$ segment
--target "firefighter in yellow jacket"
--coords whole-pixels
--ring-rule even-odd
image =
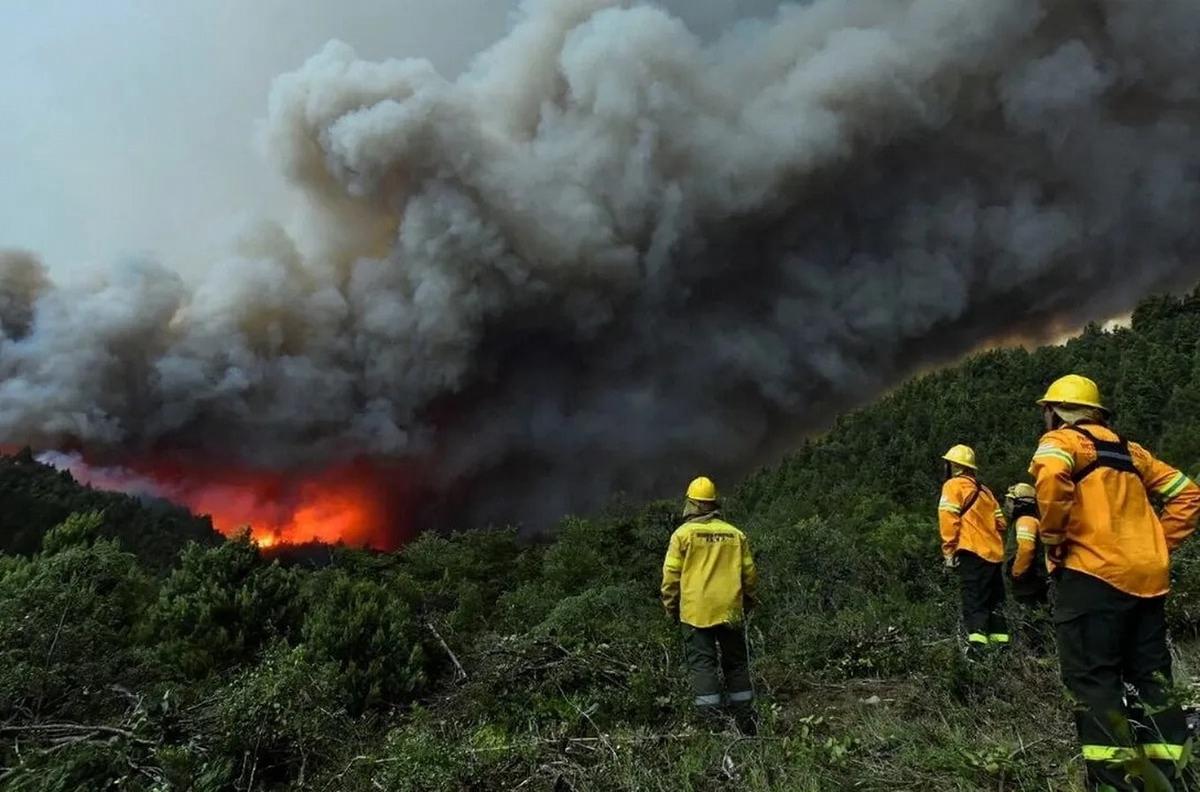
[[[1090,790],[1128,790],[1153,787],[1131,777],[1158,772],[1177,785],[1183,777],[1190,750],[1185,715],[1170,697],[1171,663],[1163,608],[1169,585],[1170,553],[1193,532],[1200,509],[1200,489],[1184,474],[1155,458],[1144,448],[1122,438],[1107,425],[1109,413],[1093,380],[1070,374],[1054,382],[1040,401],[1046,428],[1031,462],[1041,517],[1040,536],[1052,561],[1062,568],[1056,572],[1055,624],[1062,677],[1076,704],[1076,723]],[[1163,502],[1161,515],[1155,513],[1151,497]]]
[[[991,645],[1001,646],[1009,644],[1010,636],[1004,614],[1005,596],[1003,565],[1006,523],[1000,507],[990,490],[978,481],[976,457],[972,448],[957,444],[945,454],[946,476],[938,508],[944,565],[958,571],[961,585],[962,615],[969,648],[975,650]]]
[[[747,538],[740,530],[720,518],[717,488],[709,478],[699,477],[688,486],[683,523],[671,536],[662,571],[661,598],[668,615],[682,624],[687,664],[692,676],[696,706],[703,715],[720,713],[722,702],[721,671],[729,709],[743,733],[754,733],[753,696],[744,626],[745,610],[753,605],[757,580],[757,573]]]

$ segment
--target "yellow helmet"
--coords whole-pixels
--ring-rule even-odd
[[[689,485],[687,491],[687,498],[691,500],[706,502],[715,502],[718,498],[718,494],[716,486],[711,479],[702,476],[694,479]]]
[[[974,450],[968,446],[960,444],[953,447],[942,457],[945,461],[975,470],[977,469],[976,458]]]
[[[1063,404],[1096,408],[1107,412],[1107,408],[1103,405],[1099,388],[1095,382],[1089,378],[1074,374],[1070,374],[1058,379],[1051,384],[1038,404],[1044,406],[1056,404]]]
[[[1034,487],[1027,483],[1019,483],[1010,487],[1006,493],[1008,497],[1014,500],[1036,500],[1036,491]]]

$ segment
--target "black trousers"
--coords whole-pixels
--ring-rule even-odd
[[[1005,597],[1003,564],[989,562],[970,552],[961,551],[956,555],[961,586],[963,622],[971,644],[982,645],[991,643],[1004,644],[1009,643],[1009,632],[1004,613]]]
[[[1047,577],[1043,574],[1033,570],[1029,570],[1023,576],[1011,578],[1011,591],[1013,599],[1022,607],[1031,608],[1047,605],[1049,600],[1049,586]]]
[[[683,624],[682,628],[686,652],[687,665],[692,677],[696,706],[703,710],[719,708],[723,702],[722,689],[726,691],[730,708],[735,714],[751,710],[753,697],[748,654],[742,626],[725,624],[704,628]],[[721,681],[722,671],[724,675],[724,687]]]
[[[1087,772],[1088,790],[1134,790],[1167,788],[1143,781],[1159,772],[1176,790],[1188,789],[1183,766],[1188,732],[1184,713],[1171,697],[1171,664],[1164,611],[1165,597],[1141,598],[1119,591],[1098,578],[1068,569],[1061,572],[1056,585],[1055,623],[1062,678],[1074,700],[1078,733]]]
[[[1020,607],[1016,632],[1020,634],[1026,645],[1033,653],[1040,654],[1054,650],[1054,628],[1051,619],[1050,589],[1047,577],[1030,569],[1024,576],[1011,579],[1011,597]],[[1041,563],[1040,559],[1034,563]]]

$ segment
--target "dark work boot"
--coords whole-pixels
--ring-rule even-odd
[[[738,716],[735,719],[738,730],[743,736],[750,737],[756,737],[758,733],[758,727],[756,718],[752,713]]]
[[[737,727],[738,731],[744,736],[749,737],[757,736],[758,730],[757,718],[753,705],[749,702],[731,704],[729,708],[729,713]]]

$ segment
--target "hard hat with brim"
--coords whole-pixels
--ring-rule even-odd
[[[1060,405],[1092,408],[1101,410],[1107,413],[1109,409],[1102,403],[1101,396],[1098,386],[1093,380],[1079,375],[1071,374],[1060,378],[1051,384],[1044,395],[1037,403],[1042,407]]]
[[[718,498],[718,494],[717,489],[712,480],[707,477],[701,476],[693,480],[689,485],[687,492],[687,498],[691,500],[702,502],[715,502]]]
[[[953,447],[941,458],[945,461],[965,467],[973,470],[977,470],[976,457],[974,450],[968,446],[959,444]]]
[[[1036,491],[1034,487],[1027,483],[1019,483],[1009,488],[1006,495],[1016,500],[1023,500],[1036,499]]]

